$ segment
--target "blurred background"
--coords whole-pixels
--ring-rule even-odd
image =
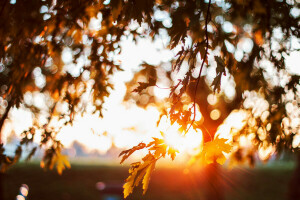
[[[255,8],[247,1],[232,1],[230,5],[224,1],[201,1],[201,6],[211,4],[217,12],[212,15],[212,23],[207,28],[212,48],[208,52],[207,63],[201,66],[202,52],[196,55],[194,65],[190,66],[190,60],[183,58],[180,69],[173,71],[176,56],[185,48],[188,52],[198,40],[204,37],[202,29],[193,30],[193,23],[204,26],[197,13],[189,12],[192,7],[176,2],[169,5],[171,12],[167,12],[164,7],[154,6],[151,18],[158,27],[149,27],[149,21],[126,19],[131,8],[125,5],[128,1],[122,1],[124,10],[120,9],[118,1],[105,1],[98,8],[93,0],[85,4],[80,1],[62,3],[48,0],[25,4],[12,0],[6,2],[0,12],[4,19],[0,23],[4,28],[0,32],[3,41],[0,64],[0,100],[1,130],[0,166],[1,170],[11,167],[0,178],[0,192],[5,200],[47,199],[94,199],[113,200],[122,199],[122,187],[127,177],[130,164],[140,160],[148,153],[147,149],[136,152],[121,166],[119,153],[142,142],[149,143],[154,137],[163,139],[167,145],[179,151],[174,161],[166,157],[159,161],[150,181],[148,192],[144,196],[140,185],[128,199],[162,199],[167,200],[204,199],[216,192],[228,200],[268,200],[287,199],[292,187],[296,193],[300,184],[292,181],[300,170],[300,156],[294,153],[300,148],[299,50],[300,44],[297,36],[285,34],[285,26],[277,27],[282,21],[294,23],[300,14],[298,7],[291,8],[299,1],[285,1],[281,9],[289,9],[286,15],[295,20],[275,20],[269,37],[261,21],[266,13],[261,1],[255,0]],[[187,110],[195,106],[195,120],[201,128],[191,129],[185,134],[179,131],[181,124],[170,120],[166,115],[170,110],[171,88],[189,81],[182,96],[182,109]],[[225,155],[227,159],[224,166],[214,165],[208,167],[200,163],[189,165],[191,158],[201,152],[204,143],[217,137],[224,138],[233,146],[231,153]],[[215,55],[222,55],[228,64],[220,81],[220,91],[211,88],[218,73],[218,62]],[[191,32],[173,47],[174,39],[171,34],[178,21]],[[233,6],[251,9],[254,13],[252,23]],[[138,87],[151,82],[156,82],[138,93],[133,91]],[[61,159],[51,171],[53,155],[59,155]],[[18,11],[25,8],[31,14],[26,18]],[[19,162],[9,167],[8,157]],[[19,30],[19,21],[25,24],[26,30]],[[114,17],[124,16],[117,24]],[[147,5],[142,3],[143,12],[147,11]],[[275,8],[279,1],[272,1]],[[23,51],[29,53],[23,58]],[[202,66],[204,71],[198,76]]]

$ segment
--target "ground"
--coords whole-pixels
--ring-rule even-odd
[[[91,200],[100,200],[100,195],[95,186],[98,181],[121,183],[125,180],[128,173],[126,166],[117,166],[92,164],[88,165],[73,163],[71,169],[66,171],[60,176],[54,171],[45,171],[39,167],[38,163],[22,163],[15,166],[6,173],[4,182],[5,200],[15,199],[21,185],[26,183],[29,187],[29,192],[28,199],[33,200],[37,200],[41,199],[46,200],[80,200],[84,199]],[[227,200],[269,200],[285,200],[287,195],[288,184],[293,172],[293,164],[288,163],[282,164],[283,163],[275,164],[259,166],[253,169],[245,167],[240,167],[230,170],[224,168],[221,177],[224,182],[224,186],[223,190]],[[201,188],[204,187],[202,170],[185,170],[179,167],[168,168],[164,167],[159,167],[155,171],[151,179],[148,191],[141,199],[141,188],[138,188],[128,199],[132,200],[136,199],[151,200],[161,199],[162,200],[199,200],[203,195]]]

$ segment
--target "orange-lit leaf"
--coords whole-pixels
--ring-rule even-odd
[[[126,182],[123,187],[124,189],[123,193],[125,198],[133,192],[134,187],[138,186],[141,181],[143,186],[143,195],[147,191],[149,183],[150,177],[155,167],[156,161],[167,154],[171,156],[173,161],[178,150],[172,148],[166,145],[162,139],[157,138],[153,138],[153,141],[147,144],[142,143],[130,149],[121,152],[119,156],[123,156],[121,163],[122,163],[134,152],[141,149],[146,148],[150,151],[142,160],[144,162],[138,162],[132,163],[129,172],[129,176],[126,180]]]
[[[56,167],[58,174],[60,174],[61,175],[63,171],[66,167],[69,168],[71,167],[67,157],[66,155],[63,155],[58,152],[56,156]]]
[[[222,165],[225,163],[226,159],[223,153],[223,152],[228,153],[231,151],[232,146],[228,144],[224,143],[228,140],[226,139],[221,138],[217,138],[213,140],[213,141],[205,143],[203,149],[202,154],[202,158],[205,163],[209,164],[215,162],[216,162]]]
[[[147,169],[146,173],[142,182],[143,186],[143,194],[145,194],[148,188],[149,183],[151,175],[155,167],[156,161],[155,162],[151,162],[147,168]]]
[[[254,39],[256,44],[260,46],[264,43],[263,35],[261,30],[259,30],[255,32],[254,35]]]
[[[184,17],[185,24],[186,22],[186,27],[189,27],[190,21],[190,20],[187,16],[185,19]]]
[[[122,151],[119,155],[119,157],[123,156],[121,161],[120,164],[121,164],[133,153],[138,150],[142,149],[146,147],[146,144],[144,143],[139,143],[138,145],[133,147],[130,149]]]
[[[130,175],[129,176],[126,180],[126,182],[123,187],[124,189],[123,194],[124,192],[124,198],[127,198],[129,194],[131,194],[133,190],[134,187],[138,186],[142,179],[144,180],[142,181],[144,193],[145,193],[148,187],[149,182],[151,173],[154,169],[156,161],[157,161],[153,155],[149,153],[143,159],[144,162],[142,164],[138,162],[133,164],[129,170]]]
[[[177,155],[175,154],[180,152],[176,149],[169,147],[168,151],[168,155],[170,155],[172,160],[174,160],[176,156]]]

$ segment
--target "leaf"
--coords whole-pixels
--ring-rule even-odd
[[[217,66],[216,70],[217,74],[221,73],[225,73],[225,64],[222,58],[218,56],[214,56],[215,60],[217,64]]]
[[[41,160],[40,166],[43,168],[52,170],[54,167],[55,166],[56,166],[57,172],[61,175],[64,169],[69,168],[71,167],[67,157],[66,155],[62,155],[61,152],[60,148],[56,149],[51,148],[47,150],[46,150],[45,154],[42,161]]]
[[[223,152],[228,153],[231,151],[232,146],[228,144],[224,143],[228,140],[226,139],[221,138],[217,138],[213,140],[213,141],[205,143],[203,149],[202,154],[202,158],[205,163],[209,164],[215,162],[216,162],[222,165],[225,163],[226,159],[223,153]]]
[[[60,174],[61,175],[63,171],[66,167],[69,168],[71,167],[69,161],[68,162],[68,157],[65,155],[60,154],[60,152],[57,152],[56,159],[56,167],[58,174]]]
[[[177,155],[175,154],[180,152],[176,149],[169,147],[168,151],[168,155],[170,155],[172,160],[174,160],[176,156]]]
[[[140,85],[131,92],[135,92],[139,93],[143,90],[149,87],[150,86],[152,86],[148,83],[144,82],[139,82],[137,83]]]
[[[142,149],[146,147],[146,144],[144,143],[139,143],[138,145],[133,147],[130,149],[122,151],[119,155],[119,157],[123,156],[121,161],[120,164],[121,164],[133,153],[138,150]]]
[[[200,54],[201,59],[203,60],[205,56],[206,53],[207,57],[209,55],[208,51],[204,45],[204,43],[200,43],[198,47],[198,50]],[[206,56],[205,62],[208,66],[208,60]],[[211,47],[209,44],[208,48],[210,49]]]
[[[124,189],[123,194],[124,192],[124,198],[125,198],[131,194],[134,188],[134,187],[138,186],[141,181],[142,181],[143,189],[143,194],[145,194],[148,188],[150,177],[155,167],[156,161],[167,154],[171,156],[171,157],[173,161],[178,151],[168,146],[164,143],[164,140],[157,138],[153,138],[153,141],[147,144],[141,143],[138,145],[128,150],[121,152],[119,156],[123,156],[121,163],[131,155],[134,151],[139,150],[143,148],[148,148],[149,152],[142,160],[144,162],[138,162],[132,163],[130,168],[129,171],[129,176],[126,180],[126,182],[123,187]]]
[[[257,45],[260,46],[263,44],[264,44],[264,40],[263,35],[261,30],[257,30],[256,32],[255,30],[254,36],[254,40]]]
[[[149,88],[147,87],[155,86],[156,84],[156,79],[150,77],[149,80],[149,82],[148,83],[144,82],[138,82],[139,86],[132,91],[132,92],[136,92],[139,93],[143,91],[143,90]]]
[[[151,163],[147,169],[146,173],[142,182],[143,186],[143,194],[145,194],[148,188],[149,183],[151,175],[154,170],[156,162],[155,160],[155,162],[151,162]]]
[[[184,20],[186,24],[186,27],[189,27],[190,21],[191,20],[187,17],[185,17]]]
[[[221,81],[221,76],[216,76],[213,81],[211,85],[213,88],[214,93],[215,91],[220,92],[220,87],[221,83],[220,85]]]
[[[124,192],[124,198],[127,198],[132,192],[134,187],[138,186],[142,179],[143,179],[142,183],[143,185],[144,195],[147,190],[150,178],[150,176],[153,170],[154,170],[155,164],[157,160],[151,153],[148,153],[143,159],[144,162],[142,164],[138,162],[133,164],[129,170],[130,175],[129,176],[126,180],[126,182],[123,187],[124,189],[123,194]]]
[[[226,66],[222,58],[218,56],[216,56],[214,57],[217,64],[216,71],[216,76],[213,81],[211,85],[212,87],[213,85],[213,91],[215,92],[217,89],[217,92],[220,92],[221,80],[223,72],[225,76],[226,75],[226,71],[225,70]]]
[[[132,193],[134,185],[133,185],[134,183],[133,182],[136,175],[136,172],[134,172],[126,179],[126,183],[123,186],[124,191],[123,189],[124,198],[127,198],[129,195],[130,194]]]
[[[150,150],[155,150],[154,154],[156,158],[159,158],[160,156],[165,157],[165,156],[167,152],[167,146],[165,145],[158,145],[160,146],[155,146],[149,149]]]
[[[216,138],[212,141],[208,142],[204,144],[202,151],[194,156],[190,159],[188,164],[191,165],[195,163],[197,161],[199,161],[204,164],[210,164],[216,162],[222,165],[225,163],[226,159],[226,158],[223,153],[223,152],[228,153],[231,151],[232,147],[230,144],[226,144],[227,140],[227,139],[220,138]]]

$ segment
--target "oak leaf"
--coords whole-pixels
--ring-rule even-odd
[[[226,75],[226,71],[225,70],[226,66],[224,62],[221,57],[217,56],[214,57],[217,64],[216,71],[216,76],[213,81],[211,85],[212,87],[213,85],[213,91],[215,92],[217,89],[217,92],[220,92],[220,90],[222,74]]]
[[[149,87],[157,85],[156,84],[156,79],[155,79],[151,77],[150,77],[148,82],[138,82],[139,86],[132,91],[133,92],[141,93],[139,92],[141,92]]]

